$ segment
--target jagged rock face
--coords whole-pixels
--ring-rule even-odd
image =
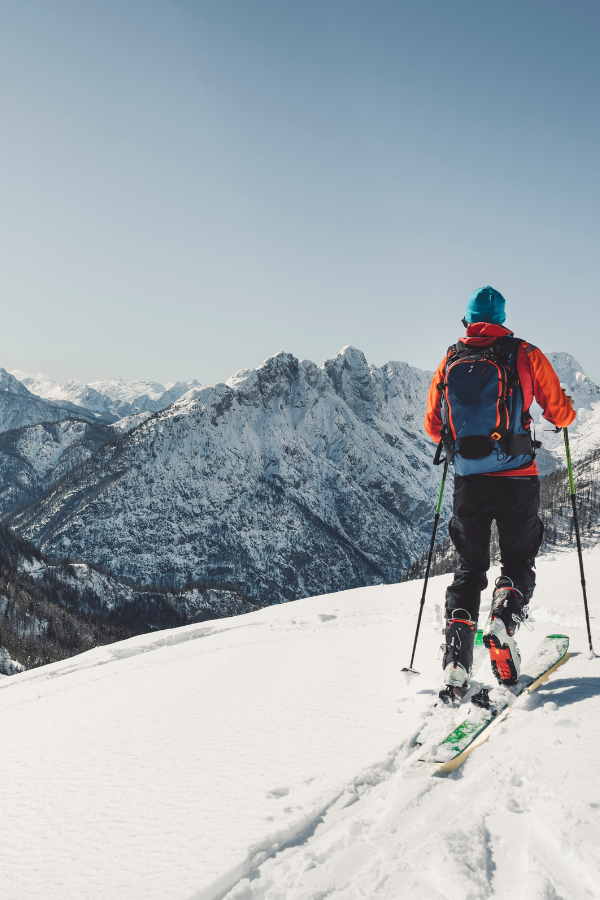
[[[116,436],[109,426],[71,419],[66,419],[57,423],[47,422],[0,433],[0,516],[5,516],[14,509],[36,498],[53,482],[87,459],[102,445]]]
[[[18,379],[4,369],[0,367],[0,392],[6,392],[20,396],[30,397],[32,395],[25,385],[21,383]]]
[[[379,368],[368,365],[362,353],[347,347],[321,368],[282,352],[255,369],[239,373],[226,384],[196,390],[97,453],[45,493],[41,500],[13,518],[11,524],[51,554],[93,559],[132,581],[178,584],[194,580],[233,582],[258,602],[267,603],[398,578],[427,543],[440,478],[432,469],[433,446],[422,430],[422,418],[431,374],[398,362]]]

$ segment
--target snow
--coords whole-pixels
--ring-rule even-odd
[[[184,394],[201,386],[197,380],[182,382],[170,382],[166,387],[158,382],[138,380],[127,382],[119,378],[97,381],[88,384],[75,380],[70,380],[62,384],[52,381],[45,373],[28,374],[18,369],[13,370],[10,374],[0,368],[0,389],[9,390],[15,393],[38,397],[56,404],[67,403],[70,407],[79,408],[96,413],[109,421],[134,415],[145,412],[156,412],[167,407]]]
[[[43,577],[47,570],[48,566],[43,560],[39,560],[35,558],[29,559],[23,557],[18,567],[18,571],[27,574],[32,577],[37,579]]]
[[[428,544],[433,513],[431,499],[439,488],[439,475],[432,465],[434,446],[424,433],[422,413],[431,375],[400,362],[371,367],[361,352],[349,346],[320,367],[281,353],[237,379],[235,388],[223,384],[189,391],[167,409],[123,433],[115,444],[108,444],[38,502],[15,512],[10,525],[52,555],[91,559],[131,582],[179,585],[195,580],[238,584],[259,606],[335,589],[396,580]],[[447,519],[451,502],[447,492],[443,512]]]
[[[152,399],[158,399],[165,390],[165,386],[157,382],[136,380],[135,381],[127,382],[119,378],[106,380],[91,382],[89,386],[105,396],[115,400],[130,402],[141,396],[147,395]]]
[[[165,386],[157,382],[136,380],[127,382],[119,378],[107,380],[91,382],[90,387],[105,397],[117,402],[122,407],[130,405],[132,413],[147,411],[155,412],[165,408],[189,391],[200,387],[198,380],[170,382]]]
[[[428,544],[433,513],[431,499],[440,487],[438,473],[432,465],[434,446],[424,433],[422,414],[431,375],[400,362],[371,367],[362,353],[350,346],[320,367],[281,353],[236,379],[236,385],[191,390],[165,410],[123,434],[115,445],[107,445],[38,503],[15,512],[10,525],[52,555],[94,560],[123,578],[139,583],[183,584],[195,580],[237,583],[259,606],[331,590],[398,579]],[[451,502],[447,493],[443,512],[446,521]]]
[[[143,423],[152,416],[152,412],[148,411],[144,411],[134,415],[123,417],[111,425],[111,429],[117,433],[117,435],[122,435],[127,433],[139,425]]]
[[[55,401],[67,401],[81,407],[103,414],[110,411],[105,398],[86,384],[76,380],[70,380],[62,385],[52,381],[41,372],[34,376],[26,375],[18,370],[14,370],[12,374],[21,376],[20,380],[32,393],[43,399]]]
[[[547,356],[553,367],[561,383],[569,395],[573,397],[576,408],[583,407],[589,407],[592,403],[600,401],[600,387],[596,384],[585,374],[581,365],[572,355],[564,352],[549,352]]]
[[[433,716],[432,707],[441,672],[437,651],[441,640],[438,613],[450,575],[431,579],[415,664],[421,674],[407,684],[400,670],[409,662],[422,582],[372,587],[304,599],[241,616],[139,637],[1,680],[0,788],[5,812],[0,825],[0,883],[6,896],[67,900],[99,897],[156,900],[297,900],[379,898],[421,900],[531,900],[566,900],[597,897],[600,871],[600,659],[588,659],[576,554],[566,551],[538,561],[539,586],[532,604],[533,631],[518,632],[525,657],[546,633],[565,629],[574,655],[532,696],[518,701],[507,718],[454,774],[441,778],[419,761],[413,738]],[[598,612],[600,545],[584,554],[592,615]],[[594,639],[600,647],[600,629],[592,618]],[[481,609],[484,618],[492,591],[488,589]]]
[[[39,496],[52,482],[57,480],[88,458],[104,443],[115,436],[108,426],[98,423],[92,423],[70,418],[61,418],[66,414],[64,410],[58,412],[62,421],[42,421],[5,432],[0,440],[0,515],[4,516],[13,509]],[[34,400],[34,404],[44,407],[43,401]],[[40,419],[48,411],[41,410]]]
[[[0,391],[7,392],[21,396],[27,397],[31,395],[26,386],[21,383],[17,377],[12,373],[7,372],[5,369],[0,367]]]
[[[22,670],[22,666],[17,662],[11,658],[6,648],[0,645],[0,679],[16,674]],[[0,609],[6,608],[5,607],[7,600],[4,596],[0,596]]]

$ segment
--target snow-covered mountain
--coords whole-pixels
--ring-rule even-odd
[[[136,637],[0,681],[0,775],[5,813],[0,819],[1,881],[6,897],[61,900],[485,900],[595,900],[600,882],[600,659],[589,659],[581,601],[571,590],[579,576],[575,552],[538,560],[538,585],[529,619],[535,630],[520,629],[517,638],[525,659],[545,634],[561,631],[570,635],[572,655],[535,693],[516,702],[509,714],[453,776],[434,778],[413,738],[427,725],[435,733],[438,715],[447,728],[458,711],[434,707],[441,676],[435,606],[442,604],[449,575],[431,579],[416,659],[421,676],[407,685],[400,670],[409,661],[422,582],[374,587],[306,599],[239,617]],[[584,554],[589,585],[600,583],[600,552]],[[590,592],[594,644],[600,646],[599,598]],[[490,685],[491,670],[487,659],[474,677]],[[490,589],[483,600],[481,624],[489,609]]]
[[[13,375],[33,394],[43,399],[62,403],[68,402],[96,413],[108,422],[145,412],[157,412],[165,408],[189,391],[201,386],[196,380],[170,383],[166,387],[156,382],[140,381],[125,382],[120,378],[93,382],[89,384],[74,380],[61,384],[51,381],[45,374],[29,375],[19,370],[13,370]]]
[[[102,445],[114,440],[150,417],[152,413],[146,412],[120,419],[112,425],[105,424],[101,421],[91,422],[86,419],[74,419],[69,409],[68,417],[55,422],[44,421],[39,424],[25,426],[0,433],[0,518],[4,517],[13,510],[39,497],[50,485],[87,459]]]
[[[23,427],[0,433],[0,517],[4,517],[12,510],[35,499],[53,482],[88,458],[103,444],[116,437],[110,426],[97,422],[93,423],[72,418],[67,418],[57,422],[47,422]]]
[[[230,585],[189,584],[177,591],[151,585],[142,586],[122,583],[109,571],[88,562],[66,559],[52,560],[0,522],[0,675],[10,675],[17,671],[62,659],[91,648],[155,629],[160,629],[255,611],[258,607]]]
[[[576,408],[582,408],[591,409],[595,403],[600,402],[600,387],[591,380],[585,373],[582,367],[573,356],[565,352],[549,352],[547,356],[566,391],[574,399]]]
[[[13,375],[33,394],[41,399],[62,402],[66,401],[76,406],[90,410],[104,417],[110,417],[112,413],[109,400],[100,393],[88,385],[76,380],[71,380],[63,384],[55,383],[41,373],[34,376],[28,375],[19,370],[13,370]]]
[[[13,394],[18,396],[27,397],[31,397],[32,395],[25,385],[12,374],[8,372],[3,368],[0,368],[0,392]]]
[[[0,433],[13,429],[45,422],[58,422],[69,417],[73,417],[87,421],[97,421],[98,416],[91,410],[79,408],[67,400],[43,400],[31,393],[25,385],[4,369],[0,367]]]
[[[90,386],[109,401],[112,413],[121,417],[132,416],[147,412],[153,413],[161,411],[189,392],[201,387],[200,383],[196,380],[171,382],[165,386],[156,382],[136,381],[126,382],[121,379],[92,382]]]
[[[395,580],[422,549],[430,529],[439,476],[432,468],[433,445],[425,436],[421,420],[431,374],[394,361],[380,368],[369,365],[361,352],[349,346],[320,367],[281,352],[253,370],[238,373],[228,383],[195,390],[95,454],[54,486],[36,503],[10,519],[15,528],[52,554],[91,558],[132,581],[181,584],[196,579],[234,582],[261,603],[292,599],[320,589]]]
[[[31,485],[30,497],[47,486],[46,495],[9,519],[15,528],[52,554],[89,558],[138,583],[151,582],[180,585],[191,580],[231,581],[263,603],[292,599],[312,592],[398,579],[427,545],[439,475],[432,467],[433,446],[423,432],[422,419],[431,374],[396,361],[379,368],[369,365],[360,351],[348,346],[320,367],[280,352],[257,369],[240,370],[225,383],[202,389],[193,383],[171,385],[172,396],[193,385],[166,411],[134,413],[111,426],[111,440],[74,468],[75,454],[46,433],[61,468],[45,467],[45,479],[32,484],[31,468],[43,465],[33,434],[19,436],[19,466],[13,457],[5,461],[6,472],[20,471],[20,487]],[[578,418],[571,430],[574,458],[600,445],[600,391],[568,353],[549,354],[563,382],[578,404]],[[165,402],[161,384],[123,381],[95,382],[98,394],[118,404]],[[537,458],[543,474],[565,466],[562,436],[553,434],[546,422],[536,426],[545,446]],[[16,489],[7,490],[7,501],[16,506]],[[444,517],[448,515],[451,490],[446,491]]]
[[[43,376],[27,376],[17,370],[23,381],[0,367],[0,517],[17,507],[38,497],[49,485],[86,459],[103,444],[130,430],[153,414],[199,386],[197,381],[172,383],[168,389],[155,383],[114,381],[100,383],[105,394],[75,380],[61,385],[51,382]]]

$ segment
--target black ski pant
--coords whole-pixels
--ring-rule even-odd
[[[490,564],[490,541],[492,520],[496,519],[501,557],[502,575],[508,576],[527,602],[531,598],[535,585],[534,563],[543,537],[543,524],[539,517],[540,488],[538,476],[524,476],[455,475],[454,487],[453,516],[449,525],[449,532],[460,559],[453,581],[446,593],[446,617],[451,618],[454,609],[465,609],[476,622],[478,617],[482,590],[488,586],[487,574]]]

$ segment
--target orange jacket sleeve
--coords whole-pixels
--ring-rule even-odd
[[[438,384],[443,384],[447,357],[445,356],[439,365],[433,378],[429,390],[424,424],[425,430],[430,437],[438,444],[441,437],[442,420],[441,415],[441,394],[438,388]]]
[[[544,418],[556,427],[561,428],[568,426],[576,417],[576,412],[571,406],[555,372],[550,362],[538,348],[530,344],[524,344],[524,350],[532,371],[534,396],[538,403],[542,407]]]

